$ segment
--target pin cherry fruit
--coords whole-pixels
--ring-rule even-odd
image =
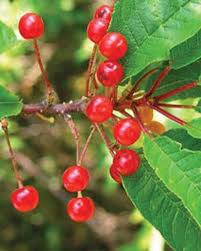
[[[115,124],[113,132],[114,136],[114,137],[119,144],[126,146],[134,144],[139,138],[141,134],[141,129],[138,123],[135,119],[127,118],[126,118],[119,121]]]
[[[14,208],[18,211],[23,212],[27,212],[31,211],[36,208],[39,202],[39,195],[36,189],[32,186],[25,186],[20,188],[19,188],[12,192],[11,197],[11,201]]]
[[[98,81],[106,87],[113,87],[120,83],[123,77],[124,73],[123,66],[116,61],[107,60],[107,61],[102,62],[99,66],[97,70],[97,77]]]
[[[78,222],[84,222],[88,221],[93,217],[95,209],[94,203],[92,199],[88,197],[82,197],[78,198],[74,198],[69,201],[67,205],[67,213],[73,221]]]
[[[113,12],[113,8],[111,6],[107,5],[103,5],[99,7],[96,11],[94,15],[94,18],[102,18],[109,22],[110,22],[112,13]]]
[[[101,95],[96,95],[90,100],[86,108],[86,114],[89,119],[93,122],[97,123],[101,123],[107,121],[108,119],[112,117],[113,107],[112,103],[111,103],[110,99],[105,96]]]
[[[107,32],[108,26],[109,26],[109,22],[102,18],[96,18],[98,19],[93,19],[93,20],[89,22],[87,29],[87,34],[89,39],[95,43],[99,43],[99,42],[104,36]]]
[[[111,176],[113,180],[120,184],[122,183],[121,177],[120,174],[113,164],[112,164],[110,168],[110,176]]]
[[[38,15],[34,13],[26,13],[26,14],[22,16],[19,22],[18,28],[20,33],[24,39],[36,39],[42,36],[44,32],[44,23],[41,17]]]
[[[135,151],[127,149],[122,149],[124,150],[119,150],[114,157],[113,162],[114,168],[121,174],[119,175],[123,175],[127,176],[132,175],[137,171],[139,167],[141,162],[139,157],[137,153]]]
[[[89,173],[87,169],[83,167],[79,166],[72,166],[68,168],[67,168],[64,173],[62,177],[63,184],[66,190],[70,192],[76,192],[84,190],[88,185],[89,181]]]
[[[99,44],[99,49],[101,54],[107,58],[111,60],[116,60],[120,59],[124,57],[128,49],[128,46],[126,38],[120,33],[116,32],[110,32],[112,33],[107,33],[102,39]]]

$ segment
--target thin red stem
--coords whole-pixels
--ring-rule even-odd
[[[2,129],[4,132],[5,137],[8,147],[10,155],[10,157],[14,171],[15,175],[15,177],[17,181],[19,187],[23,187],[22,179],[19,173],[19,166],[18,168],[16,157],[11,144],[8,131],[8,125],[7,120],[3,119],[2,121],[1,119],[1,125]]]
[[[112,143],[106,134],[103,128],[96,123],[94,123],[94,125],[101,137],[108,148],[110,152],[110,153],[112,156],[113,157],[115,153],[114,152],[112,148]]]
[[[94,45],[91,57],[89,61],[88,69],[87,72],[86,87],[85,93],[86,97],[89,97],[90,95],[90,86],[91,78],[93,74],[93,69],[94,63],[96,60],[97,49],[97,45]]]
[[[190,105],[185,105],[171,104],[161,103],[157,103],[157,106],[171,108],[186,109],[194,109],[198,106]]]
[[[85,143],[84,147],[80,156],[80,158],[78,162],[78,165],[82,165],[82,163],[86,154],[87,151],[92,138],[96,129],[95,127],[92,127],[91,131],[88,138],[87,139],[86,143]]]
[[[73,120],[72,121],[72,117],[70,115],[66,115],[65,114],[64,119],[70,129],[72,135],[75,141],[76,145],[76,163],[78,164],[80,156],[80,137],[79,132]]]
[[[171,69],[171,67],[169,66],[165,68],[164,71],[163,70],[155,81],[153,85],[146,95],[144,96],[147,98],[149,98],[151,95],[152,97],[152,95],[158,87],[162,81],[170,71]]]
[[[181,125],[185,125],[188,123],[183,120],[171,114],[163,109],[159,107],[155,104],[148,103],[148,106],[153,109],[165,116],[175,122]]]
[[[187,84],[183,86],[176,88],[168,92],[158,96],[154,97],[154,98],[156,102],[166,99],[175,95],[178,93],[182,92],[195,87],[197,86],[197,83],[196,82],[192,82],[192,83]]]
[[[47,90],[48,95],[52,95],[54,93],[54,89],[53,89],[52,85],[48,79],[47,74],[44,68],[42,61],[40,52],[37,40],[35,38],[33,41],[33,45],[37,61],[41,71],[43,80],[46,88]]]

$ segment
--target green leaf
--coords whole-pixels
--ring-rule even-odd
[[[22,108],[22,103],[17,96],[16,96],[4,88],[5,87],[0,86],[0,119],[11,116],[16,115],[20,113]]]
[[[141,212],[146,219],[150,221],[161,233],[163,236],[172,247],[175,251],[179,251],[183,250],[188,251],[199,251],[201,246],[201,231],[200,227],[193,218],[189,211],[185,207],[181,199],[172,192],[158,176],[154,169],[150,167],[147,161],[143,160],[140,168],[138,172],[133,176],[124,178],[124,186],[127,193],[131,200]]]
[[[153,140],[147,137],[145,138],[144,149],[144,153],[147,160],[150,165],[157,175],[161,180],[167,188],[180,198],[183,204],[192,216],[192,218],[198,223],[199,227],[201,223],[201,152],[195,152],[185,149],[181,149],[181,144],[173,141],[169,138],[165,136],[159,137]]]
[[[179,129],[174,129],[170,130],[163,135],[166,136],[170,138],[175,141],[180,142],[178,143],[182,144],[182,148],[185,148],[194,151],[200,151],[201,149],[201,139],[197,139],[189,135],[185,129],[177,128]]]
[[[200,99],[197,105],[195,110],[200,113],[201,113],[201,101]]]
[[[189,123],[188,124],[186,127],[186,129],[190,135],[196,138],[201,139],[201,118],[197,118],[199,119],[195,119],[193,120]]]
[[[7,25],[0,21],[0,42],[1,40],[0,45],[0,53],[1,53],[15,45],[17,41],[17,39],[15,35],[15,34],[12,29],[7,26]]]
[[[178,69],[194,62],[201,58],[201,30],[192,37],[174,48],[170,51],[170,56],[171,64],[174,69]]]
[[[125,78],[128,78],[138,73],[151,63],[169,59],[169,50],[192,36],[200,30],[201,26],[201,0],[173,0],[169,1],[163,0],[154,0],[150,1],[146,0],[123,0],[125,1],[120,1],[116,4],[110,29],[110,31],[118,31],[125,35],[127,39],[129,47],[129,51],[124,59],[125,67]]]

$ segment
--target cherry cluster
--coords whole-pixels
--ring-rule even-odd
[[[125,36],[118,32],[108,32],[113,11],[113,7],[107,5],[103,5],[96,10],[92,21],[88,24],[87,31],[88,37],[94,44],[94,48],[91,59],[89,63],[88,76],[86,82],[86,90],[84,112],[92,124],[92,129],[81,154],[79,150],[80,149],[77,130],[74,123],[68,114],[62,114],[70,129],[75,138],[77,150],[77,158],[76,165],[67,168],[62,177],[62,182],[64,187],[68,192],[77,193],[77,197],[72,199],[67,203],[66,210],[71,219],[76,222],[85,222],[91,219],[94,214],[95,208],[92,198],[82,196],[82,192],[87,188],[90,180],[90,175],[87,169],[81,165],[85,155],[93,133],[97,131],[107,146],[113,158],[112,164],[110,168],[110,175],[117,183],[122,184],[122,176],[129,176],[134,174],[139,168],[141,161],[137,152],[127,148],[120,148],[133,145],[140,137],[142,132],[146,133],[150,137],[164,133],[165,129],[164,125],[157,121],[153,121],[153,109],[170,119],[181,125],[186,125],[186,122],[163,109],[163,107],[180,108],[194,108],[193,106],[162,103],[162,101],[180,92],[196,87],[197,83],[193,82],[174,89],[158,96],[151,97],[162,81],[169,72],[171,68],[167,66],[164,71],[160,73],[150,89],[147,93],[138,91],[140,84],[147,78],[158,70],[157,68],[151,70],[137,80],[132,89],[126,88],[119,98],[118,95],[118,84],[123,80],[124,74],[124,68],[119,61],[126,55],[128,48],[128,44]],[[27,40],[33,40],[33,44],[37,61],[41,71],[47,94],[46,109],[55,104],[56,95],[52,86],[48,79],[45,71],[42,62],[37,41],[44,33],[44,23],[41,17],[34,13],[27,13],[21,17],[19,24],[19,31],[23,38]],[[11,201],[14,208],[21,212],[29,212],[36,208],[39,202],[39,195],[37,190],[32,186],[24,186],[18,171],[17,162],[8,135],[8,122],[4,119],[0,121],[9,149],[18,187],[11,195]],[[112,120],[112,131],[116,143],[112,145],[105,132],[102,124]],[[106,60],[96,66],[96,61],[97,47],[100,53]],[[105,95],[96,93],[100,86],[104,88]],[[121,113],[119,117],[115,112]]]

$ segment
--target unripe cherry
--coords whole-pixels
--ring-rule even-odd
[[[143,123],[148,124],[153,120],[153,109],[149,108],[151,107],[145,106],[139,106],[137,109],[141,120]]]
[[[128,49],[128,46],[126,38],[120,33],[116,32],[110,32],[112,33],[107,33],[102,39],[99,44],[99,49],[101,54],[107,58],[111,60],[117,60],[124,57]]]
[[[164,125],[161,123],[157,121],[152,121],[151,123],[147,125],[147,128],[153,133],[157,135],[161,135],[161,134],[165,133],[166,129]]]
[[[79,166],[72,166],[68,168],[67,168],[64,173],[62,177],[63,184],[66,190],[70,192],[76,192],[84,190],[88,185],[89,181],[89,173],[87,169],[83,167]]]
[[[19,31],[23,38],[26,39],[36,39],[42,36],[44,32],[44,23],[41,17],[38,15],[34,13],[27,13],[21,17],[18,25]]]
[[[94,203],[92,199],[88,197],[81,197],[79,198],[74,198],[69,201],[67,205],[67,213],[73,221],[78,222],[86,222],[90,220],[93,216],[94,215],[95,207]]]
[[[132,175],[137,171],[139,167],[141,162],[139,157],[137,153],[133,150],[127,149],[122,149],[124,150],[119,150],[114,157],[113,162],[113,164],[118,172],[122,175],[123,175],[127,176]]]
[[[90,100],[86,108],[86,114],[89,119],[93,122],[97,123],[101,123],[107,121],[108,119],[112,117],[113,107],[113,106],[109,98],[105,96],[101,95],[96,95]]]
[[[89,39],[95,43],[99,43],[100,41],[104,36],[107,32],[107,31],[109,24],[105,19],[101,18],[97,18],[90,21],[87,28],[87,34]]]
[[[119,144],[126,146],[134,144],[139,138],[141,134],[141,129],[138,123],[135,119],[130,118],[126,118],[121,120],[120,120],[115,124],[113,132],[114,132],[114,137]]]
[[[107,5],[103,5],[99,7],[96,11],[94,15],[94,18],[102,18],[108,21],[109,22],[110,22],[112,13],[113,12],[113,8],[111,6]]]
[[[32,186],[26,186],[19,188],[12,192],[11,197],[11,201],[13,206],[17,211],[25,213],[31,211],[36,208],[39,202],[39,195],[37,190]]]
[[[99,66],[97,70],[97,78],[100,83],[107,87],[113,87],[120,83],[123,78],[124,72],[122,65],[120,64],[116,61],[107,60],[107,61],[102,62]]]
[[[122,183],[121,177],[119,172],[118,171],[115,167],[113,163],[110,168],[110,175],[114,181],[115,181],[120,184]]]

